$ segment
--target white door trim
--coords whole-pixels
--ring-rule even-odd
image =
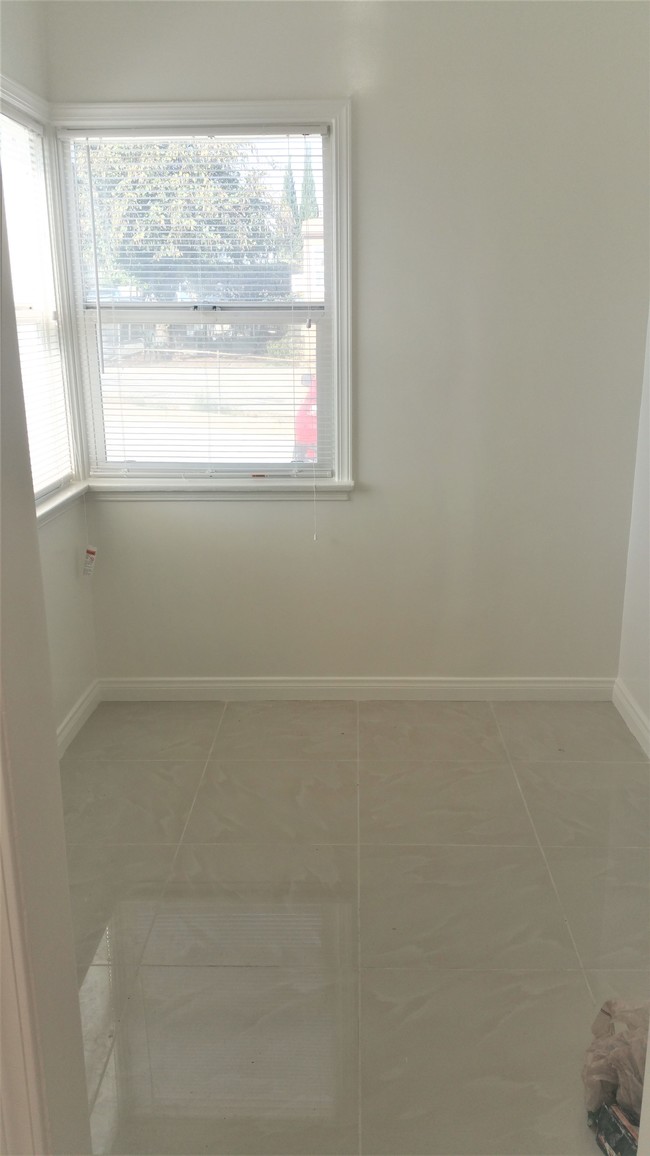
[[[3,1016],[0,1050],[2,1065],[2,1133],[5,1150],[17,1156],[80,1156],[91,1152],[85,1074],[56,741],[42,579],[4,215],[2,211],[2,253],[0,439],[0,555],[3,573],[0,588],[1,665],[0,772],[2,777],[0,839],[2,874],[0,988]]]

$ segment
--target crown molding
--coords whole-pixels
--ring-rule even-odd
[[[89,129],[150,128],[163,126],[169,128],[224,126],[234,127],[251,125],[270,128],[280,127],[286,131],[287,122],[295,122],[297,126],[326,129],[331,123],[345,117],[348,102],[340,99],[324,100],[297,100],[275,101],[141,102],[55,103],[50,106],[50,120],[57,128],[70,130]]]
[[[19,83],[3,75],[0,75],[0,104],[3,112],[11,112],[19,114],[21,118],[27,118],[36,122],[41,125],[50,123],[51,105],[46,99],[38,95]]]

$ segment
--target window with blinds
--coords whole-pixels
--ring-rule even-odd
[[[73,471],[64,371],[55,299],[52,250],[49,225],[42,134],[2,114],[0,118],[0,148],[4,197],[22,377],[33,482],[36,498],[44,496],[67,482]]]
[[[298,128],[183,132],[64,133],[81,330],[85,346],[93,474],[123,477],[332,478],[336,472],[336,359],[333,354],[332,265],[332,207],[328,130]]]

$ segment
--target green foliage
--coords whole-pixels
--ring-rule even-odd
[[[276,359],[285,360],[292,365],[301,353],[300,343],[290,329],[287,329],[282,336],[269,340],[266,347],[266,351],[268,356]]]
[[[181,285],[188,299],[210,300],[224,295],[223,282],[231,283],[230,296],[243,295],[226,270],[287,260],[286,246],[278,210],[253,163],[255,145],[247,142],[167,140],[91,141],[89,151],[92,175],[95,228],[102,292],[105,286],[132,285],[146,298],[174,301]],[[75,157],[82,224],[82,248],[88,267],[91,242],[90,190],[84,145]]]
[[[303,178],[301,197],[300,215],[301,221],[310,220],[319,216],[319,209],[316,195],[316,191],[311,158],[311,147],[307,145]]]
[[[284,179],[283,188],[283,204],[288,210],[296,225],[299,225],[300,220],[300,216],[293,173],[290,163],[287,163]]]
[[[283,186],[283,192],[280,209],[280,226],[282,238],[282,253],[286,260],[295,265],[299,263],[302,252],[301,220],[292,168],[288,162],[285,171]]]

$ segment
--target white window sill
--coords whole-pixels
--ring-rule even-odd
[[[38,526],[43,525],[55,517],[68,506],[82,497],[88,491],[89,486],[87,481],[74,482],[38,501],[36,508],[36,515]]]
[[[304,501],[323,500],[344,501],[348,499],[354,487],[354,482],[317,481],[315,486],[308,482],[293,483],[281,478],[270,478],[263,481],[249,479],[212,481],[186,480],[92,478],[86,485],[95,500],[120,501],[204,501],[224,500],[275,501],[293,500]]]
[[[51,495],[40,500],[36,508],[38,526],[45,524],[87,493],[92,493],[94,500],[109,501],[270,501],[314,501],[347,501],[354,488],[354,482],[317,482],[315,496],[313,485],[308,483],[292,484],[282,479],[269,479],[263,483],[233,480],[209,483],[197,481],[184,481],[104,479],[97,478],[73,483]]]

